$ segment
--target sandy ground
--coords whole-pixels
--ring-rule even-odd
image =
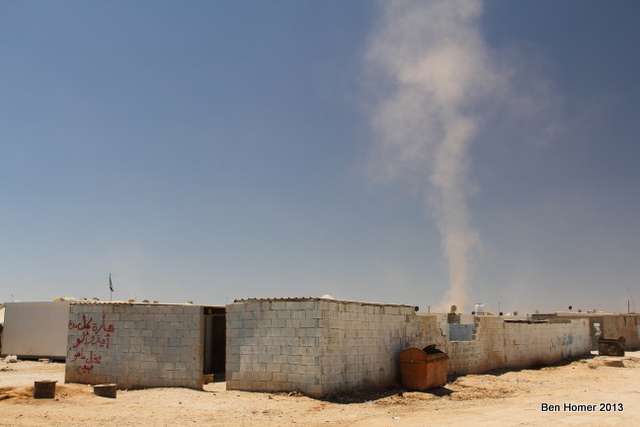
[[[64,384],[64,364],[23,361],[8,364],[0,360],[0,426],[170,426],[177,425],[272,426],[289,425],[314,426],[440,426],[446,423],[461,425],[523,425],[602,426],[637,425],[640,414],[640,352],[628,352],[622,359],[625,367],[609,367],[604,363],[611,358],[596,355],[556,366],[537,369],[463,376],[453,380],[444,387],[426,392],[410,392],[400,389],[375,390],[365,394],[346,394],[332,400],[317,400],[293,393],[256,393],[227,391],[223,382],[208,384],[203,391],[176,388],[118,391],[116,399],[95,396],[90,385]],[[34,380],[58,380],[55,399],[32,399]],[[560,405],[559,412],[542,411],[543,404]],[[584,406],[569,410],[564,404]],[[592,412],[586,405],[595,405]]]

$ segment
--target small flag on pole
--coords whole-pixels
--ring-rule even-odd
[[[113,289],[113,288],[111,276],[111,274],[109,274],[109,287],[111,292],[115,291]]]

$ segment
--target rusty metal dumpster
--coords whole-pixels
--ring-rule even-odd
[[[625,337],[620,337],[617,339],[598,339],[598,354],[608,356],[625,356]]]
[[[400,352],[399,357],[403,387],[413,390],[423,391],[431,388],[440,387],[446,384],[448,371],[448,362],[449,358],[447,354],[439,350],[435,349],[435,346],[428,346],[423,349],[412,347],[408,347]]]

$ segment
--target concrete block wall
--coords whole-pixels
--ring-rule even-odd
[[[476,316],[472,325],[464,326],[465,331],[471,334],[471,341],[449,341],[451,331],[443,323],[444,316],[416,314],[414,306],[377,304],[316,298],[286,299],[254,299],[237,301],[226,308],[227,318],[226,374],[228,389],[255,391],[280,391],[299,390],[311,396],[319,397],[354,389],[378,387],[398,383],[400,379],[398,352],[409,346],[421,348],[432,343],[449,355],[449,373],[454,374],[479,373],[502,367],[523,368],[540,364],[551,364],[564,358],[577,356],[590,352],[589,323],[585,320],[573,320],[569,323],[507,323],[501,317]]]
[[[598,350],[598,338],[612,339],[625,338],[625,350],[636,350],[640,349],[640,315],[633,313],[621,314],[594,312],[556,312],[552,314],[537,314],[533,315],[533,319],[547,319],[551,322],[565,322],[571,319],[585,319],[589,321],[591,325],[591,350]]]
[[[72,303],[70,309],[65,381],[89,384],[117,383],[119,388],[166,387],[183,387],[203,389],[203,318],[201,306],[174,304],[109,303]]]
[[[321,376],[317,390],[323,394],[337,393],[345,390],[378,387],[395,384],[398,380],[397,355],[413,341],[423,338],[423,330],[417,320],[414,306],[372,304],[331,300],[322,300],[317,303],[323,316],[319,321],[319,326],[322,331],[319,343],[321,350]]]
[[[625,350],[635,350],[640,349],[640,316],[633,314],[625,314],[613,315],[603,315],[603,333],[602,338],[611,339],[617,339],[620,337],[625,337]]]
[[[320,396],[355,388],[381,386],[395,383],[397,379],[397,355],[409,341],[422,336],[421,323],[416,321],[414,306],[375,304],[315,298],[302,299],[260,300],[243,300],[227,306],[226,312],[227,318],[226,377],[228,389],[263,391],[299,390],[311,396]]]
[[[447,342],[442,350],[449,354],[449,374],[463,374],[480,373],[499,368],[521,369],[537,365],[551,364],[564,359],[589,353],[591,344],[590,339],[589,321],[583,319],[573,320],[569,323],[517,323],[505,322],[502,318],[478,316],[475,322],[475,333],[472,341]]]
[[[244,300],[226,306],[226,383],[227,389],[258,391],[274,391],[303,389],[313,391],[319,382],[321,371],[319,367],[321,352],[319,341],[321,331],[318,327],[322,314],[318,309],[316,300]]]
[[[436,345],[438,349],[444,351],[444,347],[449,340],[448,335],[448,328],[450,325],[446,323],[446,315],[438,314],[425,314],[417,313],[414,320],[416,327],[412,328],[414,332],[408,338],[407,346],[411,346],[419,348],[423,348],[428,345]]]

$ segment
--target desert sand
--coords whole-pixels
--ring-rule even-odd
[[[222,426],[393,426],[490,425],[595,425],[602,426],[637,425],[640,414],[640,352],[627,352],[621,359],[624,367],[606,366],[612,358],[595,355],[562,363],[555,366],[515,371],[498,371],[480,375],[469,375],[453,378],[445,387],[422,392],[408,391],[398,388],[348,393],[325,400],[313,399],[297,393],[255,393],[226,390],[224,381],[206,385],[204,391],[176,388],[164,388],[140,390],[118,390],[116,399],[95,396],[91,385],[64,384],[64,363],[28,361],[9,363],[0,360],[0,426],[170,426],[199,425]],[[33,399],[33,385],[35,380],[57,380],[55,399]]]

